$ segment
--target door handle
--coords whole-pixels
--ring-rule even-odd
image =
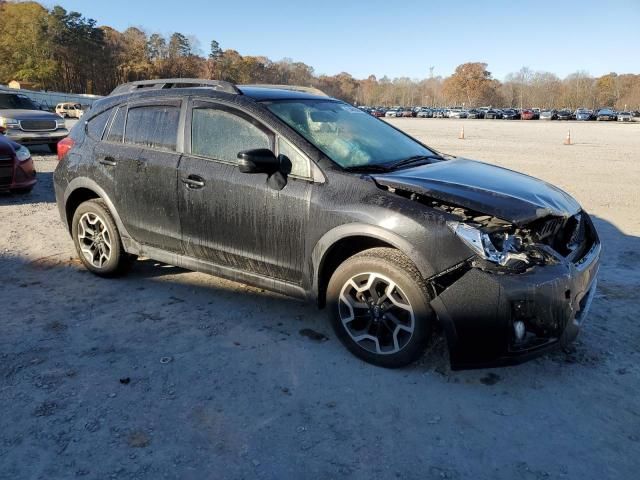
[[[117,164],[116,160],[112,157],[109,156],[102,158],[99,160],[99,164],[100,163],[107,166],[116,166]]]
[[[188,177],[184,178],[181,179],[183,183],[187,186],[187,188],[193,189],[197,189],[201,188],[205,186],[205,182],[203,178],[199,176],[195,175],[189,175]]]

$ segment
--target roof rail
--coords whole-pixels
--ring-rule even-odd
[[[329,95],[319,89],[312,87],[301,86],[293,85],[288,85],[258,84],[252,84],[248,85],[243,85],[241,86],[248,87],[269,88],[296,91],[328,97]]]
[[[208,87],[216,90],[234,94],[243,94],[233,83],[219,80],[214,80],[190,78],[170,78],[168,79],[142,80],[123,84],[118,86],[112,91],[110,95],[117,95],[134,92],[140,90],[181,88],[190,87]]]

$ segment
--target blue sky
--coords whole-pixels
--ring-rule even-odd
[[[58,4],[69,10],[76,10],[104,25],[123,30],[130,26],[143,27],[146,31],[167,34],[177,31],[197,37],[205,54],[212,38],[219,41],[223,49],[235,49],[243,55],[266,55],[274,61],[286,57],[312,65],[318,74],[335,74],[345,70],[360,79],[372,74],[378,76],[423,78],[429,76],[429,67],[433,66],[435,75],[448,76],[459,64],[469,61],[484,61],[498,80],[522,67],[553,72],[563,77],[580,69],[597,76],[614,71],[620,73],[640,73],[639,33],[640,19],[640,0],[524,1],[406,0],[399,2],[372,0],[326,0],[310,3],[286,0],[265,1],[165,0],[55,0],[43,2],[48,7]]]

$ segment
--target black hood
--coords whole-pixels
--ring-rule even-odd
[[[457,206],[500,218],[516,225],[523,225],[537,219],[549,216],[570,217],[580,210],[579,204],[569,195],[556,187],[541,180],[503,168],[467,159],[458,158],[422,166],[373,175],[374,180],[380,185],[409,191]]]

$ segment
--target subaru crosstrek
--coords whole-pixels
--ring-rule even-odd
[[[86,268],[102,277],[123,274],[138,255],[317,302],[327,308],[335,334],[352,353],[373,364],[396,368],[416,360],[422,354],[436,324],[441,325],[448,342],[453,369],[517,363],[574,339],[594,295],[601,245],[590,217],[570,195],[547,183],[497,166],[442,154],[384,122],[348,104],[304,87],[237,86],[218,81],[176,79],[135,82],[118,87],[111,95],[98,101],[59,146],[60,161],[54,176],[58,209]]]

